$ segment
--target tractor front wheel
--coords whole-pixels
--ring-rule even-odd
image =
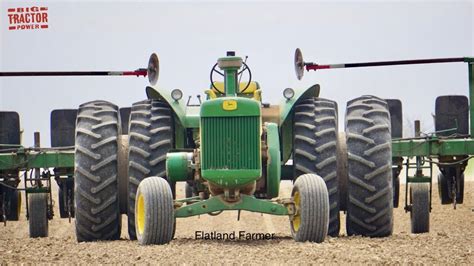
[[[153,176],[143,180],[138,187],[135,203],[135,229],[138,241],[140,245],[163,244],[169,243],[173,239],[175,228],[175,222],[172,190],[168,182],[164,178]]]
[[[328,232],[329,218],[329,209],[330,211],[328,190],[324,181],[320,176],[313,174],[305,174],[298,177],[294,185],[292,193],[292,197],[294,201],[296,209],[296,213],[290,222],[291,232],[294,239],[299,242],[303,242],[307,241],[320,243],[323,242]]]

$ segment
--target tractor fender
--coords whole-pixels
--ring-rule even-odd
[[[285,164],[290,158],[292,152],[293,136],[293,129],[292,116],[291,114],[294,106],[300,101],[308,98],[315,97],[319,97],[320,87],[318,83],[306,89],[295,89],[295,94],[290,100],[283,99],[280,105],[280,132],[281,154],[282,164]]]
[[[271,199],[272,198],[278,197],[281,177],[281,158],[279,138],[278,127],[276,123],[265,123],[265,126],[267,134],[267,159],[268,157],[266,176],[267,198]]]
[[[155,86],[147,86],[146,89],[146,94],[148,99],[158,100],[166,102],[172,109],[177,119],[179,120],[180,124],[186,127],[186,109],[182,99],[181,99],[177,101],[171,98],[171,92],[165,89],[159,88]]]
[[[291,99],[287,100],[288,99],[283,99],[280,104],[280,119],[282,125],[285,121],[288,117],[292,110],[294,105],[301,100],[313,97],[319,97],[320,87],[319,83],[314,85],[306,89],[295,89],[295,94]]]

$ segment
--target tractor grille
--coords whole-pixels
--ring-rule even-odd
[[[202,168],[206,170],[209,169],[260,169],[260,164],[259,152],[260,146],[259,144],[260,140],[260,121],[259,116],[245,116],[243,117],[202,117],[201,123],[202,149]]]

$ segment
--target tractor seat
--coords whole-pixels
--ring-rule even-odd
[[[252,81],[249,86],[243,93],[246,94],[254,94],[255,92],[256,91],[260,89],[260,87],[258,83],[254,81]],[[216,92],[216,90],[212,85],[210,86],[212,90],[216,93],[223,94],[224,92],[224,82],[214,82],[214,86],[218,89]],[[247,85],[247,82],[242,82],[240,83],[239,84],[239,93],[242,93],[242,92]]]

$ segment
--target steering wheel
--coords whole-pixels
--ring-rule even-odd
[[[242,62],[243,66],[244,66],[242,70],[237,73],[237,74],[239,77],[239,90],[240,88],[240,79],[242,75],[245,71],[247,71],[249,75],[249,80],[248,78],[247,86],[239,93],[243,93],[247,90],[251,83],[252,79],[252,74],[250,69],[246,63],[244,62]],[[218,63],[216,63],[211,70],[210,75],[210,79],[212,87],[218,92],[222,94],[224,94],[224,92],[220,91],[214,84],[213,74],[215,72],[221,76],[224,77],[224,75],[221,71],[217,70]]]

